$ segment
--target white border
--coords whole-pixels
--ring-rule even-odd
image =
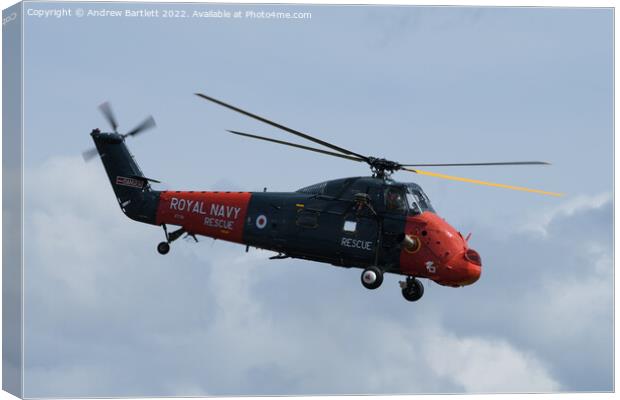
[[[486,7],[497,6],[556,7],[614,7],[614,115],[618,115],[618,109],[615,101],[616,85],[615,75],[617,71],[615,60],[615,47],[618,42],[618,35],[615,29],[615,13],[616,1],[578,1],[556,0],[522,1],[506,0],[499,4],[495,1],[481,0],[474,1],[452,0],[436,0],[431,3],[412,0],[391,0],[387,2],[376,2],[343,0],[334,1],[322,0],[307,1],[295,0],[289,0],[285,2],[271,2],[271,4],[329,4],[352,5],[419,5],[456,6],[482,6]],[[547,399],[580,400],[584,398],[599,399],[610,399],[615,397],[613,393],[568,393],[570,394],[527,395],[528,399]],[[388,398],[394,400],[416,399],[433,400],[453,399],[464,395],[417,395],[415,396],[376,396],[376,398]],[[479,398],[508,399],[521,399],[524,394],[503,394],[499,395],[466,395],[467,398],[475,399]],[[205,1],[202,3],[232,3],[243,4],[266,3],[256,0],[231,0],[226,2],[220,1]],[[618,307],[615,291],[618,281],[617,276],[614,272],[614,333],[617,332],[615,313]],[[618,358],[618,352],[615,345],[615,334],[614,336],[614,389],[617,389],[618,376],[615,362]],[[23,330],[23,287],[23,267],[22,269],[22,363],[24,351]],[[614,251],[617,247],[617,244],[615,202],[614,203]],[[0,0],[0,4],[3,9],[16,3],[11,0]],[[22,79],[22,130],[25,126],[23,95],[24,91]],[[616,142],[614,137],[614,200],[615,198],[615,186],[616,169],[615,160]],[[0,399],[14,399],[12,395],[2,391],[0,395]],[[311,396],[317,399],[336,399],[340,396]],[[351,400],[360,400],[368,396],[346,396]],[[167,3],[171,2],[182,3],[179,1],[153,0],[149,2]],[[22,137],[22,178],[24,157],[23,148],[23,134]],[[232,399],[252,399],[255,397],[228,397]],[[24,44],[22,40],[22,65],[24,65]],[[278,397],[260,397],[260,399],[275,399]],[[23,392],[24,376],[22,372],[22,394]],[[24,257],[24,248],[22,243],[22,257]],[[24,26],[22,22],[22,39]],[[22,216],[22,233],[23,231],[23,214]],[[3,302],[0,296],[0,307]],[[614,135],[615,133],[615,117],[614,119]],[[81,2],[72,0],[66,2]],[[135,1],[136,4],[145,1]],[[3,103],[0,98],[0,108]],[[614,252],[614,267],[615,265],[615,250]],[[0,288],[2,278],[0,274]],[[23,193],[22,195],[22,208],[23,206]],[[0,32],[0,43],[2,37]],[[0,127],[2,121],[0,116]]]

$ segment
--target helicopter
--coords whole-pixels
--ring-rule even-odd
[[[83,153],[84,160],[100,157],[121,209],[126,216],[136,221],[162,227],[166,239],[157,245],[158,254],[169,254],[172,243],[184,235],[197,241],[198,235],[245,245],[247,252],[250,247],[269,250],[277,253],[269,259],[297,258],[341,267],[361,269],[360,283],[369,290],[379,289],[387,272],[404,276],[399,284],[403,298],[412,302],[419,300],[424,294],[423,278],[447,287],[460,287],[473,284],[480,278],[482,270],[481,255],[467,244],[471,235],[464,236],[437,214],[422,187],[415,183],[404,183],[391,179],[392,174],[400,170],[426,176],[553,196],[563,195],[558,193],[458,177],[419,169],[419,167],[525,165],[550,165],[543,161],[424,164],[404,164],[386,159],[363,155],[278,123],[201,93],[195,93],[198,97],[324,147],[314,147],[233,130],[227,131],[234,135],[283,145],[366,164],[370,167],[371,175],[327,180],[290,192],[255,192],[153,190],[151,183],[161,183],[144,175],[126,145],[125,140],[156,126],[153,117],[149,117],[135,128],[124,134],[118,133],[118,123],[108,102],[99,105],[101,111],[112,129],[112,133],[95,129],[90,133],[96,147]]]

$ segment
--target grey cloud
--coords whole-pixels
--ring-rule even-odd
[[[483,332],[491,336],[502,337],[543,357],[555,378],[562,382],[564,390],[581,391],[612,390],[613,386],[611,349],[613,342],[613,251],[612,242],[613,204],[610,199],[602,203],[594,196],[590,205],[585,204],[570,213],[557,213],[548,224],[545,236],[533,231],[508,234],[501,238],[485,235],[485,227],[479,227],[474,245],[479,244],[484,264],[483,278],[472,288],[472,297],[467,299],[476,313],[462,313],[459,309],[447,311],[445,318],[448,328],[464,334]]]

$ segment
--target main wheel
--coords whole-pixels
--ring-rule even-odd
[[[368,289],[376,289],[382,284],[383,280],[383,271],[375,266],[371,266],[363,271],[361,277],[361,281],[364,287]]]
[[[421,281],[415,278],[411,279],[407,279],[407,284],[402,290],[402,294],[404,298],[408,301],[413,302],[419,300],[423,296],[424,292],[424,287]]]
[[[157,250],[159,254],[163,255],[167,254],[170,250],[170,246],[169,243],[166,242],[162,242],[158,244],[157,249]]]

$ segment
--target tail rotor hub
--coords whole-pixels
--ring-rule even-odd
[[[123,141],[128,137],[137,135],[156,126],[156,122],[152,116],[149,116],[142,122],[134,128],[126,133],[122,134],[118,133],[118,123],[114,113],[109,102],[105,102],[98,106],[104,117],[111,127],[114,132],[109,134],[111,139]],[[91,161],[98,153],[96,148],[92,148],[85,151],[82,154],[84,161]],[[103,135],[99,129],[95,129],[91,134]]]

